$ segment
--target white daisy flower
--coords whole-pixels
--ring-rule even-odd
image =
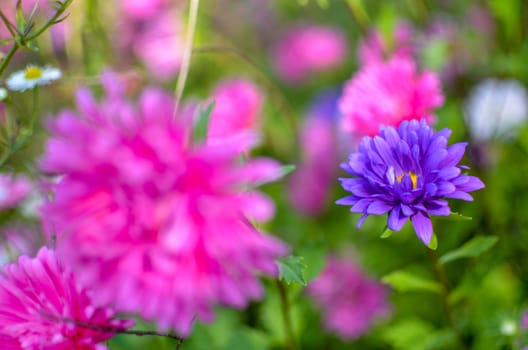
[[[5,100],[7,98],[8,94],[6,89],[4,88],[0,88],[0,102]]]
[[[465,118],[468,124],[470,132],[474,139],[481,141],[488,140],[495,137],[506,138],[513,136],[516,128],[525,123],[528,119],[528,92],[518,81],[512,80],[504,80],[486,79],[475,87],[471,92],[465,107]]]
[[[23,91],[34,88],[38,85],[46,85],[52,81],[57,80],[61,77],[61,72],[59,69],[51,67],[40,67],[33,65],[28,65],[24,70],[18,71],[10,75],[6,82],[7,87],[12,90],[17,91]]]

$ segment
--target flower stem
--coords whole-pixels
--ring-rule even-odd
[[[450,304],[448,299],[449,291],[449,286],[448,282],[443,266],[439,261],[437,253],[428,248],[426,249],[437,278],[442,286],[441,295],[441,301],[443,305],[448,323],[456,335],[460,344],[462,348],[467,349],[467,347],[464,342],[461,334],[456,326],[454,319],[453,312]]]
[[[286,287],[282,281],[276,280],[277,286],[278,287],[281,304],[282,315],[284,327],[286,335],[286,345],[289,350],[293,350],[297,349],[296,342],[293,330],[291,319],[291,309],[287,293]]]
[[[190,0],[189,15],[187,32],[184,49],[182,57],[182,62],[176,85],[175,92],[175,102],[173,114],[173,118],[176,118],[176,116],[183,93],[189,70],[193,47],[194,36],[197,20],[198,11],[199,5],[199,0]]]
[[[0,64],[0,77],[4,71],[7,67],[12,58],[18,49],[18,46],[15,42],[6,55],[2,60]]]

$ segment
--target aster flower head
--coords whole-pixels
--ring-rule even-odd
[[[114,313],[112,309],[95,307],[92,303],[87,290],[78,288],[77,284],[72,274],[65,269],[57,259],[55,252],[44,247],[40,250],[35,258],[24,256],[20,257],[17,263],[5,265],[0,276],[0,338],[5,337],[12,343],[13,349],[17,349],[15,341],[19,343],[21,349],[41,349],[52,350],[69,349],[100,350],[107,349],[101,343],[112,337],[114,333],[81,326],[72,321],[118,330],[122,330],[133,326],[133,321],[113,319]]]
[[[350,155],[348,162],[341,165],[343,169],[355,178],[340,178],[341,186],[352,194],[337,201],[338,204],[351,205],[351,212],[364,214],[358,222],[358,229],[368,215],[382,215],[388,213],[387,226],[391,231],[400,231],[409,218],[417,235],[424,244],[429,245],[433,234],[430,215],[447,216],[451,214],[450,208],[446,199],[451,198],[472,201],[473,199],[469,192],[483,188],[484,184],[478,178],[461,173],[466,167],[458,164],[464,154],[467,143],[457,143],[448,147],[447,144],[451,131],[446,129],[436,132],[424,121],[403,121],[398,129],[391,126],[381,128],[379,136],[362,138],[358,151]]]
[[[370,64],[364,67],[345,85],[344,92],[340,100],[339,105],[343,117],[341,125],[344,131],[350,133],[355,137],[376,135],[382,125],[391,125],[396,127],[404,120],[408,120],[425,118],[429,122],[434,121],[433,110],[441,105],[443,101],[439,80],[434,73],[427,71],[420,73],[411,59],[395,57],[388,61]]]
[[[53,137],[48,141],[41,164],[44,171],[64,174],[62,180],[54,186],[55,200],[44,206],[43,213],[56,229],[59,255],[74,269],[81,282],[97,288],[96,302],[111,303],[120,311],[138,313],[145,319],[157,321],[160,329],[174,329],[182,335],[189,334],[194,320],[213,321],[213,306],[219,304],[242,308],[252,299],[260,298],[264,294],[256,274],[276,275],[278,271],[274,259],[288,251],[283,243],[256,230],[249,220],[262,221],[273,216],[273,205],[270,199],[254,189],[256,185],[279,178],[283,169],[276,161],[265,158],[255,158],[241,163],[237,145],[230,144],[214,145],[189,140],[189,129],[173,117],[174,102],[171,95],[156,89],[148,89],[140,96],[138,105],[129,102],[114,79],[106,79],[107,98],[97,103],[86,90],[80,90],[78,98],[79,113],[64,112],[48,124]]]
[[[61,75],[61,71],[59,69],[52,67],[41,67],[34,65],[28,65],[25,69],[15,72],[8,77],[6,84],[9,89],[16,91],[23,91],[34,88],[41,85],[46,85],[53,81],[60,79]]]
[[[322,311],[325,326],[329,331],[333,332],[343,339],[348,340],[353,340],[368,332],[377,321],[389,316],[390,312],[387,291],[383,285],[366,275],[354,261],[330,256],[327,259],[327,265],[318,277],[308,285],[307,290],[308,294]]]

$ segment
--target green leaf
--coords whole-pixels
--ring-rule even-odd
[[[455,212],[451,212],[450,216],[446,217],[452,220],[459,221],[471,221],[472,219],[472,217],[462,215],[462,214]]]
[[[285,165],[281,167],[281,172],[280,177],[283,177],[289,174],[295,170],[296,169],[296,165],[290,164],[289,165]]]
[[[395,231],[393,231],[386,226],[383,232],[380,237],[380,238],[385,239],[391,236]]]
[[[426,279],[412,274],[406,271],[399,270],[390,273],[382,278],[382,282],[388,284],[394,289],[400,292],[419,291],[425,291],[437,293],[440,293],[443,287],[437,282]]]
[[[213,110],[215,105],[215,101],[212,101],[205,109],[199,108],[198,111],[198,116],[194,128],[193,139],[195,142],[204,140],[207,136],[209,121]]]
[[[498,237],[494,236],[478,236],[467,242],[459,248],[445,254],[441,257],[439,261],[443,264],[459,259],[465,258],[476,257],[488,250],[495,245],[498,241]]]
[[[24,17],[24,13],[22,7],[22,1],[18,0],[16,6],[16,26],[19,33],[24,33],[25,31],[26,21]]]
[[[304,275],[307,265],[303,262],[304,258],[300,256],[293,256],[293,255],[281,259],[275,260],[279,268],[279,280],[282,280],[288,284],[295,282],[304,286],[308,285]]]
[[[437,237],[435,233],[433,233],[429,245],[428,243],[427,247],[432,250],[436,250],[438,246],[438,242]]]

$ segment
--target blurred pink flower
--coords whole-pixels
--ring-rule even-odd
[[[162,81],[170,79],[177,73],[180,67],[184,45],[183,38],[183,29],[179,19],[182,16],[178,10],[167,9],[158,13],[143,24],[140,29],[132,38],[133,51],[155,78]]]
[[[252,135],[257,134],[258,115],[261,109],[263,98],[262,94],[256,85],[249,80],[239,79],[225,80],[217,86],[211,98],[215,103],[210,119],[208,127],[208,144],[218,144],[230,139],[239,139],[245,135]]]
[[[433,109],[439,107],[443,102],[443,96],[441,92],[439,80],[433,72],[427,71],[419,73],[413,60],[395,57],[386,62],[374,63],[364,67],[350,80],[346,84],[339,105],[343,118],[341,125],[344,130],[350,133],[356,138],[367,135],[372,136],[377,134],[381,125],[397,127],[403,120],[421,119],[425,118],[429,123],[434,122]]]
[[[43,212],[56,227],[59,254],[78,274],[80,281],[97,288],[96,302],[113,303],[118,311],[137,312],[146,320],[156,320],[161,329],[173,328],[183,335],[189,334],[194,318],[207,322],[213,321],[213,306],[218,303],[242,309],[250,300],[262,297],[263,291],[255,275],[260,272],[271,275],[278,273],[274,259],[288,251],[282,242],[255,229],[248,219],[263,221],[273,216],[273,202],[255,189],[256,185],[280,178],[281,166],[272,159],[254,158],[244,163],[240,162],[236,145],[224,144],[217,146],[192,143],[189,137],[190,131],[172,117],[174,104],[172,96],[156,89],[148,89],[140,96],[138,106],[133,105],[126,100],[118,83],[106,77],[107,98],[98,104],[86,90],[79,91],[77,102],[79,113],[65,111],[48,124],[53,137],[48,142],[41,164],[44,171],[64,174],[62,181],[55,186],[55,201],[45,204]]]
[[[165,4],[166,6],[167,0],[121,0],[120,3],[123,14],[127,17],[137,20],[147,19],[155,15],[158,11],[162,10]]]
[[[363,65],[367,65],[373,63],[379,63],[384,61],[393,57],[397,57],[405,59],[412,59],[416,48],[414,47],[413,40],[413,30],[411,26],[405,22],[399,22],[395,28],[393,42],[391,43],[386,42],[380,33],[376,29],[371,29],[366,39],[361,41],[358,48],[358,54],[359,62]]]
[[[0,344],[2,344],[2,349],[5,350],[23,350],[18,341],[14,338],[0,333]]]
[[[304,25],[289,30],[282,35],[274,50],[274,62],[276,71],[282,79],[290,83],[297,83],[301,82],[307,78],[314,72],[322,71],[334,68],[344,62],[347,52],[347,40],[344,34],[338,28],[312,25]]]
[[[319,277],[309,284],[307,291],[318,307],[322,310],[325,327],[345,340],[355,339],[368,332],[377,320],[388,317],[390,313],[390,306],[387,299],[387,292],[381,283],[371,279],[352,261],[329,256],[327,260],[327,265]]]
[[[336,183],[335,179],[338,169],[338,145],[336,127],[336,120],[339,115],[337,108],[337,100],[341,94],[341,90],[328,90],[317,96],[300,130],[300,148],[302,152],[302,160],[295,172],[291,176],[291,180],[289,184],[289,196],[292,206],[297,210],[306,215],[316,215],[322,212],[328,203],[328,198],[331,187]]]
[[[16,176],[5,174],[0,174],[0,210],[3,210],[15,207],[20,204],[21,201],[28,197],[32,189],[32,185],[29,179],[24,176]]]
[[[72,274],[65,270],[57,259],[54,252],[43,247],[35,258],[24,256],[20,257],[17,263],[5,265],[0,276],[0,334],[18,340],[22,349],[36,349],[55,350],[66,349],[103,350],[105,346],[97,344],[111,338],[114,334],[80,326],[72,322],[66,322],[64,319],[87,323],[97,326],[108,327],[123,329],[133,326],[133,321],[113,319],[114,313],[111,309],[94,307],[87,291],[78,289]],[[15,350],[17,344],[13,344]]]

